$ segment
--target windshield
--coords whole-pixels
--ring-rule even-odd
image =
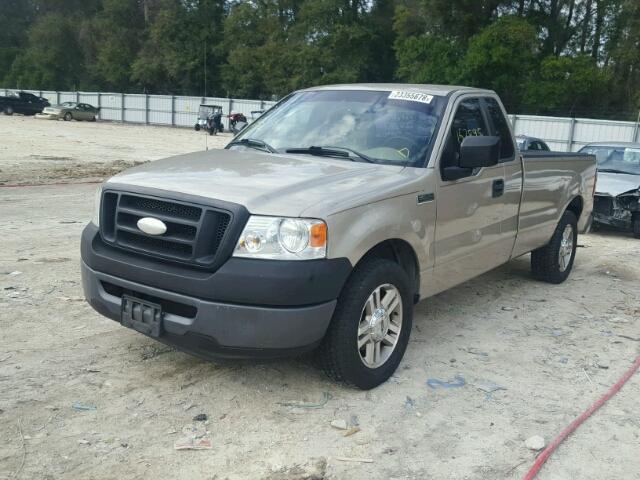
[[[596,156],[598,170],[612,170],[621,173],[640,175],[640,147],[591,146],[587,146],[580,150],[581,153],[585,153],[592,154]]]
[[[61,104],[61,106],[66,107],[75,107],[76,105],[76,103],[74,102],[65,102]]]
[[[339,148],[352,152],[343,157],[348,160],[358,160],[358,154],[374,162],[408,166],[423,166],[435,137],[437,124],[447,102],[446,98],[412,92],[320,90],[296,93],[266,113],[236,137],[235,141],[246,140],[264,142],[280,154],[292,149],[298,150],[313,147]]]

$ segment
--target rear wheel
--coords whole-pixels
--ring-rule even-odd
[[[65,112],[64,118],[63,116],[64,121],[69,121],[73,119],[71,112],[67,112],[66,114]]]
[[[9,116],[13,115],[14,111],[13,107],[11,106],[6,106],[4,110],[4,114]]]
[[[563,283],[571,272],[575,257],[577,245],[577,218],[573,212],[566,211],[561,218],[551,239],[547,245],[531,252],[531,258],[532,274],[536,279],[555,284]]]
[[[196,132],[200,131],[200,127],[201,128],[199,124],[195,124],[194,129]]]
[[[413,311],[411,282],[405,271],[395,262],[384,259],[371,259],[357,267],[342,290],[330,326],[317,353],[320,365],[326,374],[334,380],[346,383],[362,389],[371,389],[387,380],[396,370],[406,350],[412,325],[412,315]]]

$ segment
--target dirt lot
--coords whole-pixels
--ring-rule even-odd
[[[265,363],[207,363],[164,347],[97,314],[83,302],[79,276],[79,237],[92,212],[95,185],[78,184],[130,163],[204,148],[204,136],[187,130],[108,124],[45,122],[27,118],[0,116],[0,179],[5,185],[72,181],[76,184],[0,188],[0,479],[126,479],[149,478],[210,479],[520,479],[537,455],[525,447],[525,439],[538,434],[548,441],[616,381],[640,352],[640,242],[618,232],[601,232],[581,237],[575,270],[565,285],[553,286],[530,280],[527,256],[417,306],[411,344],[395,377],[370,393],[347,389],[329,382],[303,359]],[[543,469],[539,479],[640,479],[640,374],[562,446]],[[210,434],[212,450],[176,451],[173,444],[191,428]],[[358,425],[361,431],[349,436],[329,425],[335,419]],[[428,378],[462,385],[456,388],[428,387]],[[193,417],[204,412],[208,422],[193,422]],[[371,462],[343,461],[341,457],[365,459]]]
[[[72,179],[95,180],[110,176],[123,169],[141,162],[158,159],[182,153],[204,150],[207,146],[211,148],[222,147],[233,137],[229,134],[210,136],[187,129],[106,123],[71,122],[40,120],[30,117],[0,115],[0,184],[27,184],[48,182],[68,181]]]

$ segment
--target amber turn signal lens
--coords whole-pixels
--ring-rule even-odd
[[[327,239],[327,228],[326,224],[322,223],[318,223],[311,226],[310,231],[310,247],[322,247],[326,245]]]

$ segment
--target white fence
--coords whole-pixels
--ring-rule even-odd
[[[569,118],[519,115],[509,115],[515,135],[526,135],[543,139],[549,146],[551,150],[569,152],[578,150],[586,144],[594,142],[640,142],[640,126],[638,122],[617,121],[575,118]]]
[[[251,118],[251,112],[270,108],[276,102],[256,100],[209,97],[109,93],[87,92],[68,92],[25,90],[24,91],[45,98],[53,105],[68,101],[86,103],[100,108],[99,119],[113,121],[185,127],[193,127],[197,120],[199,104],[221,105],[225,116],[233,111],[243,113],[247,118]],[[0,89],[0,95],[6,95],[17,90],[10,90]],[[226,127],[228,128],[228,118],[222,117]]]
[[[114,121],[186,127],[192,127],[196,122],[199,105],[204,103],[222,106],[225,114],[232,112],[240,112],[249,118],[252,111],[269,109],[275,102],[270,101],[208,97],[198,97],[88,92],[65,92],[24,90],[45,98],[53,105],[68,101],[88,103],[101,108],[99,119]],[[634,122],[520,115],[509,115],[516,136],[522,134],[540,138],[547,142],[552,150],[561,151],[576,151],[587,143],[610,141],[640,142],[640,122]],[[0,95],[5,95],[16,90],[0,90]],[[225,118],[226,128],[229,120]]]

